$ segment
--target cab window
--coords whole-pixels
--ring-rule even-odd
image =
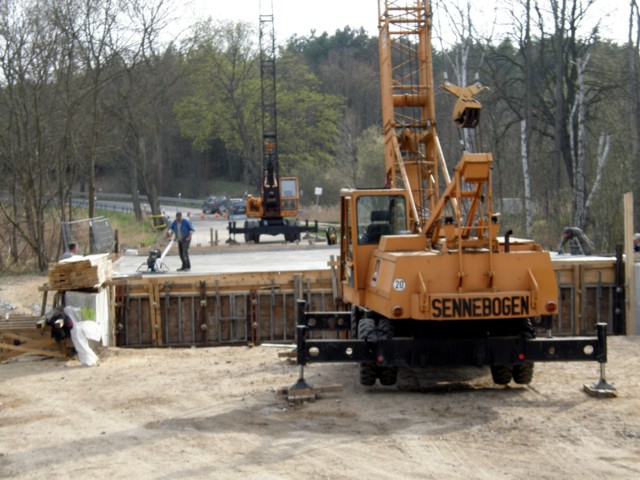
[[[406,233],[407,227],[406,206],[405,197],[398,195],[373,195],[369,196],[362,196],[357,199],[358,244],[375,244],[379,243],[380,237],[384,235],[390,235]]]

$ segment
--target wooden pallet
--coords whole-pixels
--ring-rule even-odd
[[[59,343],[50,336],[50,331],[48,327],[44,328],[37,327],[41,317],[24,317],[9,317],[8,320],[0,321],[0,362],[17,356],[29,353],[30,354],[41,355],[54,358],[67,358],[67,343],[63,341]]]

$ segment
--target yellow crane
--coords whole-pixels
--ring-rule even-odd
[[[395,384],[398,366],[451,365],[488,365],[496,384],[528,384],[533,378],[534,361],[567,360],[591,360],[606,363],[606,326],[598,325],[598,337],[562,339],[536,338],[532,322],[549,325],[558,307],[558,289],[549,253],[533,240],[513,239],[510,230],[500,237],[499,215],[493,211],[491,178],[493,154],[464,152],[451,176],[448,172],[437,135],[431,53],[431,9],[425,0],[379,0],[379,29],[380,73],[386,176],[378,189],[342,189],[340,196],[341,219],[339,276],[345,312],[305,312],[303,303],[299,306],[298,363],[348,361],[360,363],[360,382],[364,385]],[[459,128],[476,128],[482,106],[474,97],[485,88],[478,83],[463,88],[447,83],[443,87],[456,98],[453,120]],[[309,340],[306,333],[318,329],[347,330],[352,338],[345,340]]]

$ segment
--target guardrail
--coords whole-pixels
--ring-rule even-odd
[[[157,198],[161,204],[163,203],[180,206],[194,208],[200,208],[203,202],[203,199],[195,199],[179,197],[168,197],[162,196]],[[112,201],[132,202],[132,194],[107,193],[99,192],[96,195],[96,202],[113,200]],[[85,199],[88,204],[88,194],[85,192],[75,192],[73,195],[74,199]],[[140,202],[148,202],[148,198],[147,195],[139,195]]]

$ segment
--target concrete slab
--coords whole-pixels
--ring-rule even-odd
[[[190,250],[191,268],[190,272],[176,272],[181,265],[178,253],[178,246],[174,245],[165,258],[165,262],[171,273],[179,273],[183,275],[213,273],[274,272],[308,270],[324,270],[329,269],[328,263],[332,255],[338,258],[339,254],[339,246],[293,244],[281,245],[277,242],[274,244],[256,245],[222,246],[212,251],[204,252],[199,252],[195,249]],[[142,273],[146,272],[146,255],[132,256],[124,255],[113,264],[115,272],[122,275],[135,273],[142,264]]]
[[[317,238],[313,235],[308,239],[305,233],[302,240],[297,243],[286,243],[283,235],[272,236],[262,235],[259,244],[245,244],[243,235],[237,235],[231,240],[228,230],[229,221],[233,220],[242,226],[247,217],[239,216],[229,219],[209,214],[204,214],[183,209],[181,213],[189,218],[195,229],[190,249],[191,265],[190,272],[176,272],[181,265],[178,252],[178,245],[174,244],[164,261],[170,272],[183,274],[265,272],[269,272],[329,269],[328,265],[331,255],[339,256],[339,249],[338,245],[328,246],[325,239],[320,232]],[[140,249],[140,254],[136,256],[124,255],[113,264],[114,272],[123,275],[135,273],[142,265],[142,274],[147,272],[146,264],[148,249]],[[173,220],[177,209],[170,206],[163,211]],[[156,247],[163,251],[169,240],[161,236],[161,241]],[[229,243],[234,239],[238,243]]]

